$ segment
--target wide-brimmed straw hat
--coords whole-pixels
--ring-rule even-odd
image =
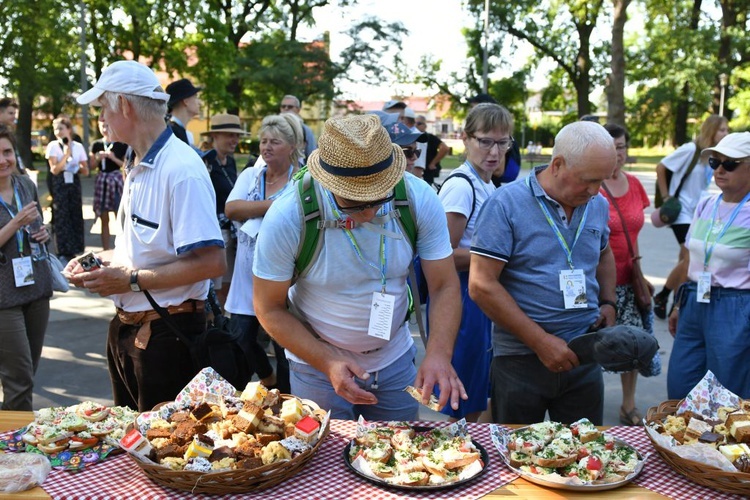
[[[233,133],[237,133],[241,135],[248,135],[246,131],[242,129],[240,119],[237,115],[227,114],[216,114],[210,118],[210,129],[207,131],[201,132],[201,135],[207,135],[218,132]]]
[[[371,201],[386,198],[404,174],[406,159],[400,146],[391,143],[390,137],[377,116],[365,114],[331,118],[325,123],[323,132],[318,140],[318,149],[312,152],[307,163],[312,177],[331,192],[348,200],[359,201]]]

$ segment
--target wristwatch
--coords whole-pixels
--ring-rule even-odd
[[[142,290],[138,284],[138,270],[134,270],[131,272],[130,281],[130,287],[133,292],[141,292]]]

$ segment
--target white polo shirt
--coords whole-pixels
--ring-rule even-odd
[[[116,238],[112,264],[142,269],[151,269],[173,262],[197,248],[212,246],[225,247],[215,212],[215,194],[206,167],[192,148],[174,136],[172,130],[167,126],[139,164],[132,168],[127,175],[118,218],[124,231]],[[189,299],[205,300],[209,287],[209,280],[205,279],[195,283],[168,289],[148,290],[160,306],[164,307],[180,304]],[[129,292],[112,296],[115,305],[129,312],[151,310],[151,306],[142,292]]]

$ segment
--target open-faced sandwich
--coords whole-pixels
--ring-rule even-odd
[[[440,429],[417,432],[405,422],[390,422],[384,425],[370,429],[358,436],[351,444],[349,450],[349,462],[365,461],[357,463],[366,475],[370,472],[390,484],[408,486],[443,485],[467,478],[479,473],[484,467],[479,450],[469,436],[457,436]]]
[[[582,419],[568,426],[555,422],[542,422],[511,432],[506,441],[507,452],[506,461],[512,467],[525,473],[541,476],[550,476],[555,475],[559,478],[576,478],[580,484],[591,484],[608,483],[622,480],[635,471],[639,462],[635,448],[616,442],[612,437],[600,432],[588,419]]]

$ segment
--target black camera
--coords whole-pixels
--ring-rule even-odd
[[[92,271],[100,268],[102,263],[95,255],[93,252],[90,252],[76,259],[78,262],[85,271]]]

